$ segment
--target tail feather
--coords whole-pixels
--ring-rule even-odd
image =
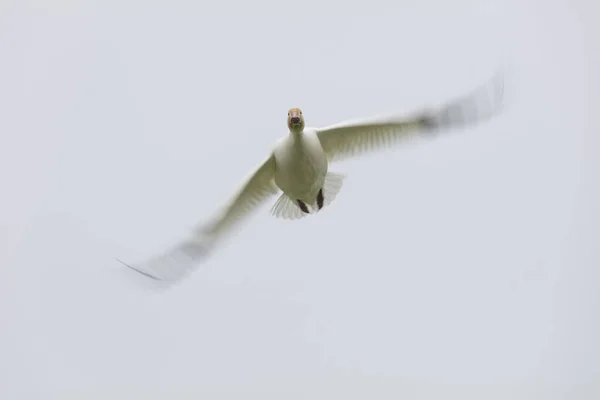
[[[342,188],[345,177],[345,174],[338,173],[332,172],[328,172],[326,176],[323,188],[324,202],[324,207],[328,206],[337,196]]]
[[[282,193],[271,209],[271,214],[277,218],[292,220],[295,220],[303,218],[318,211],[317,204],[307,205],[309,208],[310,214],[304,213],[297,204],[295,200],[290,198],[284,193]],[[332,172],[328,172],[326,176],[322,190],[323,190],[324,201],[323,206],[326,207],[334,200],[339,193],[343,184],[345,178],[344,174]]]
[[[304,213],[297,204],[284,193],[283,192],[271,209],[271,214],[277,218],[287,219],[291,220],[295,220],[300,219],[304,217],[309,214]]]

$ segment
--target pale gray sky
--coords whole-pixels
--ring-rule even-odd
[[[2,186],[0,225],[0,399],[150,399],[189,398],[224,399],[482,399],[595,399],[600,397],[599,250],[598,127],[599,83],[598,6],[594,1],[412,1],[368,4],[233,2],[202,6],[192,2],[2,1],[0,8],[0,175]],[[415,110],[469,90],[491,76],[499,65],[507,68],[506,109],[500,118],[475,128],[331,167],[349,175],[337,200],[316,217],[291,222],[273,219],[265,206],[209,262],[181,284],[162,293],[147,289],[145,282],[113,261],[115,256],[134,262],[159,252],[216,209],[286,130],[286,109],[301,106],[308,125],[324,125],[345,119],[401,110]]]

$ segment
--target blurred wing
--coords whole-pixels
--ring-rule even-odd
[[[389,147],[401,141],[416,137],[427,135],[441,130],[472,125],[492,117],[502,104],[504,88],[504,80],[502,75],[498,74],[485,84],[468,94],[431,111],[421,111],[412,116],[381,117],[343,122],[330,126],[317,129],[317,134],[330,161],[336,161]]]
[[[269,155],[250,175],[244,182],[233,197],[211,221],[196,228],[188,238],[177,244],[164,253],[139,265],[128,265],[119,260],[123,264],[153,279],[173,281],[181,279],[195,268],[200,260],[208,255],[213,248],[218,239],[231,232],[240,222],[269,198],[277,193],[278,189],[274,181],[275,160],[273,155]]]

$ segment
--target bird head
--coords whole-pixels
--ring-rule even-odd
[[[302,112],[299,108],[293,108],[288,111],[288,128],[292,131],[302,131],[304,128],[304,120]]]

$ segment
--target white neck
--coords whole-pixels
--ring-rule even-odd
[[[295,138],[300,138],[303,134],[303,129],[291,129],[289,134]]]

